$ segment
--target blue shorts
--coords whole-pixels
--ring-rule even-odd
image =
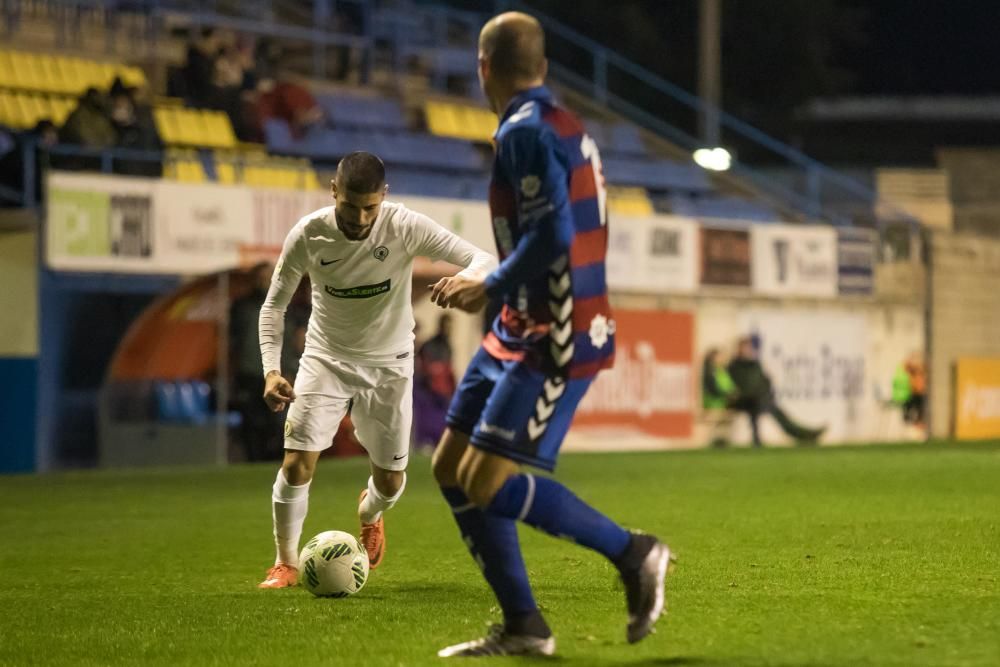
[[[503,361],[492,356],[481,347],[470,363],[449,408],[447,422],[452,429],[470,435],[470,442],[479,449],[548,471],[554,470],[559,449],[572,421],[576,408],[594,378],[568,379],[557,376],[548,376],[518,361]]]

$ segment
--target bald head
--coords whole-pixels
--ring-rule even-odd
[[[494,17],[484,25],[479,38],[479,49],[482,57],[488,62],[491,76],[513,82],[533,82],[544,78],[546,70],[544,30],[535,18],[521,12],[507,12]]]

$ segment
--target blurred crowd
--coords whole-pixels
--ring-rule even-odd
[[[264,123],[271,118],[284,119],[296,136],[304,136],[311,127],[325,122],[324,114],[308,87],[282,65],[289,56],[273,41],[205,27],[189,40],[185,64],[171,72],[168,84],[168,95],[184,99],[189,106],[224,111],[229,117],[240,141],[264,143]],[[348,58],[344,56],[344,71],[334,72],[334,78],[345,78]]]

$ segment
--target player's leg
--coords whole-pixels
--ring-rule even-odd
[[[515,521],[487,513],[470,501],[459,481],[459,466],[468,449],[469,435],[474,429],[497,380],[503,374],[503,364],[481,349],[470,365],[458,388],[448,413],[448,426],[432,458],[434,476],[452,512],[464,542],[496,596],[504,617],[504,624],[496,626],[488,637],[446,648],[438,654],[443,657],[471,655],[506,654],[552,654],[555,649],[555,641],[534,600],[521,553]]]
[[[471,501],[491,515],[521,521],[554,536],[563,537],[601,553],[619,569],[626,586],[630,616],[628,635],[629,641],[637,641],[647,634],[663,609],[663,582],[670,557],[670,550],[652,536],[628,531],[581,499],[557,480],[521,472],[516,461],[551,471],[576,408],[590,384],[590,380],[540,376],[538,372],[518,364],[504,374],[486,405],[481,423],[474,433],[459,468],[459,481]]]
[[[372,570],[380,565],[386,552],[385,524],[383,513],[395,505],[404,492],[412,423],[412,367],[373,368],[357,367],[356,374],[368,386],[355,397],[353,412],[358,439],[368,452],[371,464],[371,475],[359,498],[360,540],[366,549]]]
[[[298,398],[291,404],[285,425],[285,456],[272,488],[272,518],[276,555],[274,565],[258,587],[265,588],[283,588],[295,585],[297,581],[298,552],[302,529],[308,509],[309,489],[320,453],[331,445],[333,434],[346,413],[350,398],[349,389],[338,382],[337,377],[328,371],[321,360],[303,356],[295,387]]]

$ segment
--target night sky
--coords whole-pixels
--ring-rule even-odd
[[[723,68],[724,98],[755,115],[752,108],[765,104],[781,112],[813,96],[868,94],[1000,94],[1000,1],[984,0],[723,0]],[[695,87],[698,0],[626,0],[614,2],[591,0],[529,0],[529,3],[688,89]],[[788,90],[775,99],[775,81]]]

